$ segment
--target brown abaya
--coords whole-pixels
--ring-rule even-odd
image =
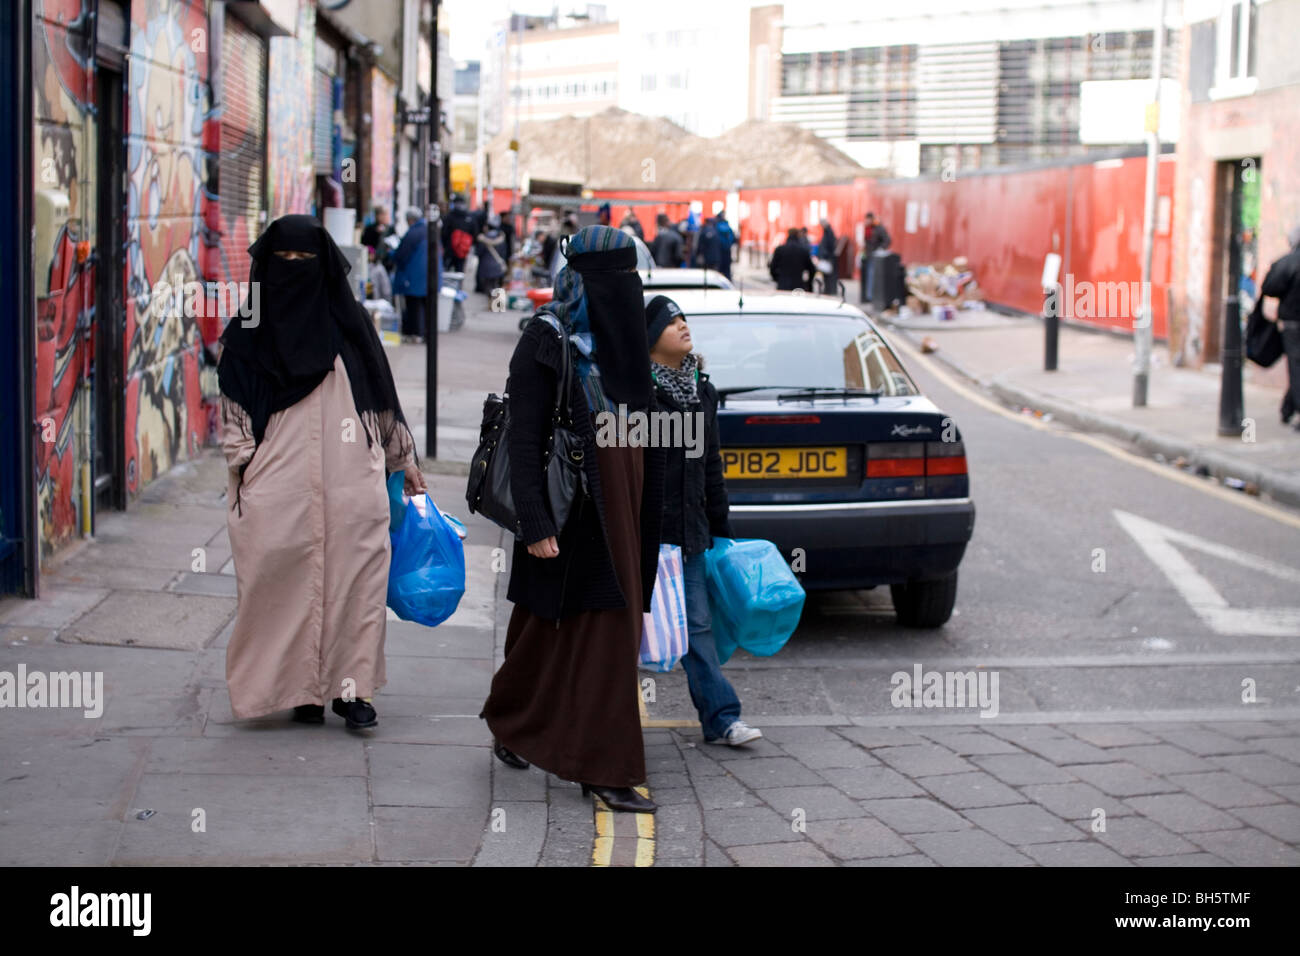
[[[640,512],[644,478],[643,448],[596,447],[611,556],[626,604],[622,609],[585,611],[556,621],[541,619],[517,603],[507,629],[504,663],[494,677],[483,714],[494,736],[508,749],[548,772],[567,780],[605,787],[630,787],[643,784],[646,778],[637,689],[637,666],[643,618],[640,555]]]

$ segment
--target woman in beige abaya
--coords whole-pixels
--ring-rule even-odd
[[[252,247],[250,316],[232,318],[222,336],[223,349],[218,369],[222,400],[222,443],[229,467],[229,532],[238,586],[238,614],[227,652],[227,680],[234,716],[250,718],[292,708],[297,722],[322,724],[326,699],[351,730],[377,726],[372,696],[385,683],[384,644],[390,545],[386,472],[403,471],[408,494],[422,493],[426,486],[415,460],[413,439],[402,414],[391,370],[372,321],[348,288],[348,264],[327,232],[313,217],[294,215],[275,220]]]

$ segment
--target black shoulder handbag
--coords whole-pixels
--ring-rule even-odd
[[[1263,367],[1271,367],[1284,352],[1284,345],[1277,323],[1269,320],[1263,316],[1263,298],[1262,294],[1258,299],[1248,319],[1245,336],[1246,354],[1250,360]]]
[[[470,512],[482,515],[521,539],[522,535],[511,492],[508,438],[510,425],[509,404],[509,381],[504,395],[489,394],[484,403],[479,446],[471,461],[466,496]],[[573,430],[570,396],[572,365],[567,336],[560,330],[562,367],[553,414],[551,438],[543,464],[545,497],[558,534],[563,530],[579,492],[586,492],[582,441]]]

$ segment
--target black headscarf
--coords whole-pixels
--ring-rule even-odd
[[[247,413],[256,446],[262,442],[270,415],[293,405],[311,393],[333,368],[335,357],[341,355],[349,377],[352,394],[369,446],[377,437],[384,444],[396,428],[408,429],[400,406],[392,373],[372,320],[351,291],[347,277],[351,267],[323,226],[311,216],[291,215],[275,220],[250,248],[252,289],[244,310],[248,317],[233,316],[220,339],[224,348],[217,368],[222,397],[239,405]],[[274,254],[279,251],[313,252],[312,258],[288,260]],[[394,413],[381,422],[381,412]]]
[[[603,225],[587,226],[565,244],[567,263],[556,278],[554,299],[543,308],[553,313],[575,335],[590,334],[592,342],[591,358],[579,360],[578,368],[586,387],[591,363],[597,365],[604,396],[614,404],[626,404],[630,410],[644,410],[649,404],[652,386],[646,330],[644,297],[640,276],[636,271],[636,245],[627,234]]]

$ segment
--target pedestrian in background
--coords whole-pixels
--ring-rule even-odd
[[[371,219],[364,227],[361,237],[361,244],[373,250],[379,249],[384,239],[393,234],[393,228],[390,222],[387,208],[380,203],[373,206]]]
[[[1287,235],[1292,250],[1274,262],[1270,267],[1261,286],[1261,295],[1278,298],[1277,320],[1287,360],[1288,386],[1283,398],[1280,413],[1283,424],[1287,424],[1300,409],[1300,222]],[[1296,426],[1300,430],[1300,419]]]
[[[716,220],[712,217],[708,217],[704,222],[699,231],[697,238],[694,265],[699,268],[721,270],[722,247],[721,238],[716,227]]]
[[[604,226],[610,226],[612,218],[612,210],[609,202],[604,202],[598,207],[597,224]]]
[[[428,307],[428,234],[427,223],[417,208],[411,207],[404,213],[408,228],[393,256],[395,271],[393,283],[393,293],[403,296],[402,330],[403,342],[422,342],[426,334],[426,318]]]
[[[680,232],[675,228],[666,214],[659,213],[656,220],[656,235],[650,244],[650,250],[656,265],[665,268],[678,268],[681,264],[682,239]]]
[[[823,277],[823,288],[824,294],[835,294],[838,289],[837,252],[837,238],[828,219],[823,218],[820,222],[821,228],[821,234],[817,248],[818,269]]]
[[[799,230],[792,228],[787,231],[786,240],[774,250],[769,262],[769,273],[779,291],[791,291],[797,289],[807,289],[811,281],[811,274],[815,269],[808,249],[800,240]]]
[[[475,239],[475,249],[478,261],[475,283],[475,291],[485,293],[490,301],[494,291],[504,283],[508,267],[509,253],[507,238],[501,227],[500,217],[494,213],[489,216],[484,231]]]
[[[440,235],[443,253],[443,265],[446,270],[463,273],[465,268],[465,260],[472,247],[473,240],[479,231],[475,217],[469,210],[466,200],[460,193],[453,195],[449,209],[442,222]]]
[[[373,322],[349,289],[347,262],[322,225],[310,216],[294,215],[275,220],[249,250],[259,295],[252,324],[235,317],[224,330],[218,370],[222,413],[221,442],[228,465],[228,528],[238,586],[237,618],[227,651],[226,674],[233,715],[248,719],[292,708],[294,721],[323,724],[326,699],[351,730],[377,726],[373,695],[385,682],[386,593],[391,548],[385,472],[404,472],[407,494],[423,493],[425,486],[388,362]]]
[[[860,280],[860,304],[866,304],[871,298],[871,283],[874,270],[874,253],[879,249],[888,249],[891,241],[889,234],[884,225],[878,222],[874,212],[869,211],[865,214],[863,247],[860,263],[861,267]]]
[[[720,247],[720,260],[718,268],[721,273],[729,279],[731,278],[732,251],[737,242],[736,236],[727,220],[724,212],[719,212],[716,218],[715,227],[718,235]]]
[[[370,267],[369,274],[370,288],[368,298],[392,303],[393,294],[390,276],[382,261],[380,252],[376,248],[370,247],[367,252]]]
[[[733,687],[722,672],[713,634],[707,591],[704,552],[712,547],[714,537],[734,537],[729,522],[729,503],[724,479],[717,423],[718,396],[693,348],[686,318],[674,300],[658,294],[646,303],[647,338],[659,407],[686,415],[700,415],[703,420],[703,455],[689,458],[682,444],[667,449],[664,474],[664,510],[661,529],[661,542],[681,546],[682,552],[688,631],[688,650],[682,661],[692,701],[697,711],[705,741],[740,746],[763,736],[740,719],[741,704]]]
[[[630,230],[630,234],[644,241],[644,230],[642,225],[633,208],[628,206],[626,213],[620,223],[620,228],[626,232]]]
[[[530,761],[558,777],[580,783],[616,811],[653,812],[656,805],[632,789],[647,778],[636,686],[642,625],[656,576],[663,489],[663,450],[596,442],[595,414],[623,409],[653,413],[656,409],[649,365],[644,302],[633,237],[604,226],[588,226],[568,243],[566,266],[559,272],[554,297],[525,327],[509,365],[511,491],[522,531],[515,545],[507,598],[515,604],[507,630],[504,662],[495,675],[482,713],[493,735],[495,756],[511,767],[526,768]],[[576,360],[569,393],[573,430],[582,440],[588,493],[580,492],[564,527],[556,527],[547,503],[544,462],[564,359],[562,350],[573,346]],[[560,334],[543,316],[548,313],[564,332]]]

